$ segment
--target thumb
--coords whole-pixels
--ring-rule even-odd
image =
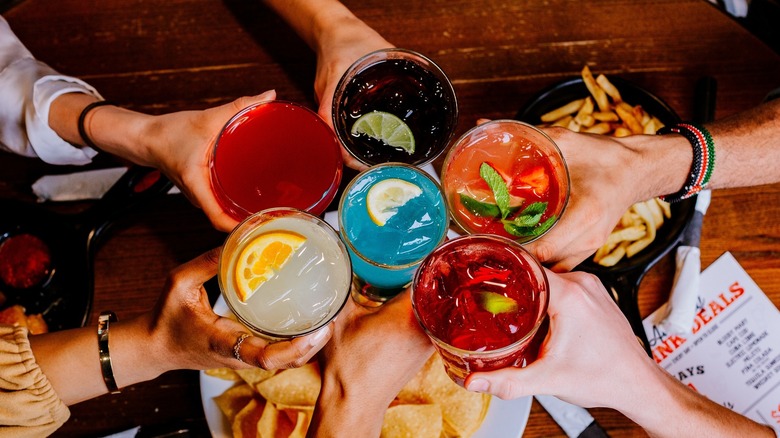
[[[463,385],[470,391],[491,394],[504,400],[508,400],[541,393],[546,393],[538,383],[546,381],[542,378],[540,368],[536,362],[524,368],[508,367],[503,369],[487,372],[478,372],[470,374]]]
[[[240,97],[235,100],[234,101],[223,106],[223,108],[229,109],[231,115],[253,104],[265,101],[270,101],[276,99],[276,94],[275,90],[269,90],[254,96],[246,96]]]
[[[222,247],[217,247],[178,267],[172,272],[172,276],[180,279],[193,287],[199,287],[204,283],[216,275],[218,271],[218,265]]]

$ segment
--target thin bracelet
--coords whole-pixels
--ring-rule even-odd
[[[691,166],[691,170],[686,181],[681,190],[674,193],[662,196],[661,199],[670,202],[677,202],[688,198],[700,192],[708,184],[713,172],[715,161],[715,151],[714,142],[711,135],[704,127],[688,123],[681,123],[674,125],[665,127],[658,130],[657,134],[665,134],[674,133],[679,134],[686,138],[691,144],[693,151],[693,161]]]
[[[99,358],[103,379],[110,393],[115,394],[120,393],[114,377],[109,350],[109,330],[110,322],[117,322],[116,314],[110,311],[104,311],[99,315],[97,334],[98,338]]]
[[[85,122],[87,114],[93,109],[97,107],[102,106],[113,105],[113,103],[106,101],[96,101],[87,105],[82,111],[79,116],[77,124],[78,131],[85,145],[94,149],[99,149],[92,140],[91,140],[86,132],[85,126]]]

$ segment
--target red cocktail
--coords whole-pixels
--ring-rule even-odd
[[[524,243],[534,240],[552,228],[563,212],[569,196],[569,176],[563,157],[556,145],[548,136],[533,126],[513,120],[495,120],[471,129],[454,144],[444,162],[442,173],[442,185],[453,218],[458,225],[469,233],[484,233],[500,235]]]
[[[333,199],[337,191],[342,176],[342,162],[338,140],[330,127],[314,112],[297,104],[281,101],[269,101],[253,105],[236,114],[225,126],[217,139],[210,162],[212,188],[222,208],[236,220],[242,220],[251,214],[272,207],[292,207],[317,215],[321,214]]]
[[[472,235],[454,239],[440,246],[424,260],[418,270],[413,283],[412,298],[414,312],[421,325],[432,340],[442,358],[449,376],[461,386],[471,372],[493,370],[510,366],[523,366],[536,358],[535,342],[546,335],[539,330],[545,317],[549,298],[549,287],[545,273],[538,261],[517,243],[502,237],[487,235]]]

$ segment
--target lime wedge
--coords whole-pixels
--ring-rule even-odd
[[[410,200],[422,194],[422,190],[419,186],[407,181],[399,179],[386,179],[375,184],[370,188],[366,196],[366,205],[369,216],[373,222],[379,226],[384,226],[388,220],[398,212],[398,208],[404,205]]]
[[[497,293],[487,291],[477,292],[477,300],[482,308],[494,315],[517,311],[518,308],[517,303],[514,299]]]
[[[356,120],[351,129],[352,135],[364,134],[370,137],[380,141],[389,146],[402,149],[411,155],[415,150],[415,140],[410,128],[398,117],[390,113],[379,111],[375,111],[365,114]]]

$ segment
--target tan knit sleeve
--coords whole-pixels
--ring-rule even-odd
[[[0,438],[11,437],[40,437],[49,435],[64,424],[69,417],[70,413],[67,407],[55,392],[52,386],[35,361],[27,336],[27,329],[22,327],[0,326]]]

